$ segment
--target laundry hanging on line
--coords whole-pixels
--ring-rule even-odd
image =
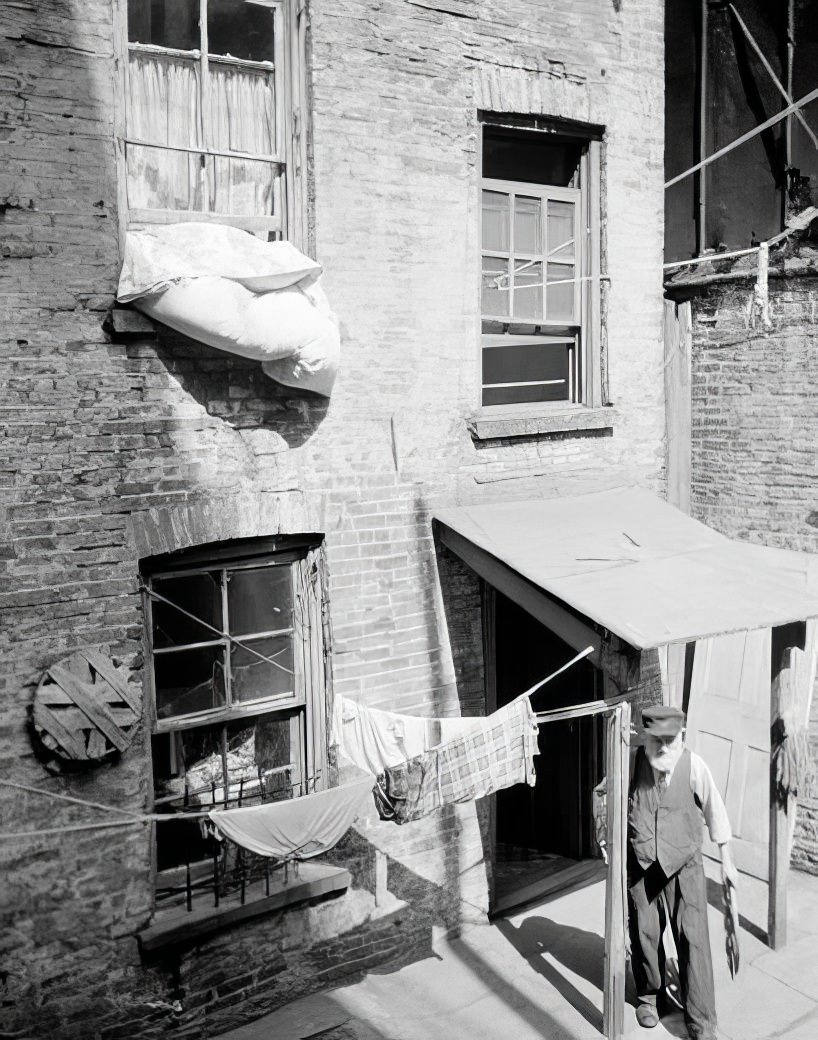
[[[303,860],[317,856],[332,849],[348,831],[357,818],[370,810],[374,778],[368,775],[348,784],[291,800],[267,803],[256,806],[209,811],[208,817],[220,834],[244,848],[261,856],[285,860],[292,859]]]
[[[468,721],[482,724],[403,763],[387,767],[378,777],[375,798],[381,818],[401,824],[417,820],[446,805],[470,801],[522,782],[534,787],[536,779],[533,758],[538,751],[538,724],[529,700],[523,696],[485,718]]]
[[[340,753],[345,759],[373,776],[418,756],[438,745],[466,734],[480,731],[486,722],[486,717],[426,718],[365,707],[346,697],[337,697],[334,710],[332,742],[338,745]]]

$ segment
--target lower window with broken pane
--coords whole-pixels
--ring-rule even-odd
[[[213,906],[263,888],[279,865],[220,839],[205,815],[210,809],[239,808],[301,797],[326,785],[323,725],[326,693],[323,661],[324,577],[321,548],[313,546],[239,558],[202,559],[201,552],[174,562],[173,567],[151,566],[144,582],[149,635],[154,711],[152,750],[155,813],[160,817],[155,824],[156,910]]]

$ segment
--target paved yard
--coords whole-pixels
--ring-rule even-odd
[[[596,1040],[601,1036],[604,886],[600,882],[493,923],[471,928],[459,939],[434,943],[432,956],[391,973],[369,975],[361,982],[302,999],[250,1025],[224,1035],[226,1040],[471,1040]],[[793,871],[790,876],[789,942],[785,950],[773,954],[762,941],[766,914],[766,886],[745,878],[740,891],[742,966],[736,980],[730,980],[723,948],[724,934],[721,913],[711,906],[711,930],[721,1031],[725,1040],[815,1040],[818,1036],[818,878]],[[626,1036],[657,1040],[687,1036],[681,1014],[665,1019],[651,1032],[637,1026],[632,1005],[626,1007]]]

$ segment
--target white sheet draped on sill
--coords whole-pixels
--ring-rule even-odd
[[[187,222],[129,230],[117,296],[119,302],[130,303],[152,318],[208,346],[261,362],[264,373],[278,382],[329,396],[336,376],[340,350],[338,325],[319,283],[322,268],[287,242],[267,243],[240,229],[213,223]]]
[[[213,810],[208,814],[212,823],[222,835],[242,847],[261,856],[272,858],[305,860],[331,850],[348,831],[356,819],[372,808],[373,777],[367,776],[348,784],[291,800],[235,809]]]

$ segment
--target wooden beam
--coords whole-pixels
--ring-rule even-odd
[[[796,799],[794,793],[780,793],[774,757],[771,753],[769,785],[770,795],[769,806],[768,943],[773,950],[784,948],[787,940],[787,881],[790,857],[790,821],[795,813]],[[778,727],[796,697],[793,687],[795,680],[795,653],[804,647],[806,635],[804,622],[773,628],[772,633],[770,718],[771,722],[771,752],[775,747],[778,737]]]
[[[608,780],[607,812],[608,858],[608,870],[606,883],[603,1030],[608,1040],[620,1040],[624,1035],[627,907],[626,846],[630,727],[631,710],[629,702],[621,702],[607,719],[606,742],[606,772]]]
[[[708,0],[700,0],[700,32],[698,133],[699,141],[699,163],[703,164],[707,157],[707,113],[708,91],[708,45],[709,39],[708,16]],[[697,181],[698,192],[696,230],[696,250],[698,255],[702,255],[706,247],[706,219],[707,187],[706,182],[707,172],[701,165]]]
[[[667,467],[667,501],[686,513],[690,513],[692,451],[692,406],[691,393],[692,329],[691,306],[689,301],[678,304],[666,299],[664,321],[664,378],[666,413]]]

